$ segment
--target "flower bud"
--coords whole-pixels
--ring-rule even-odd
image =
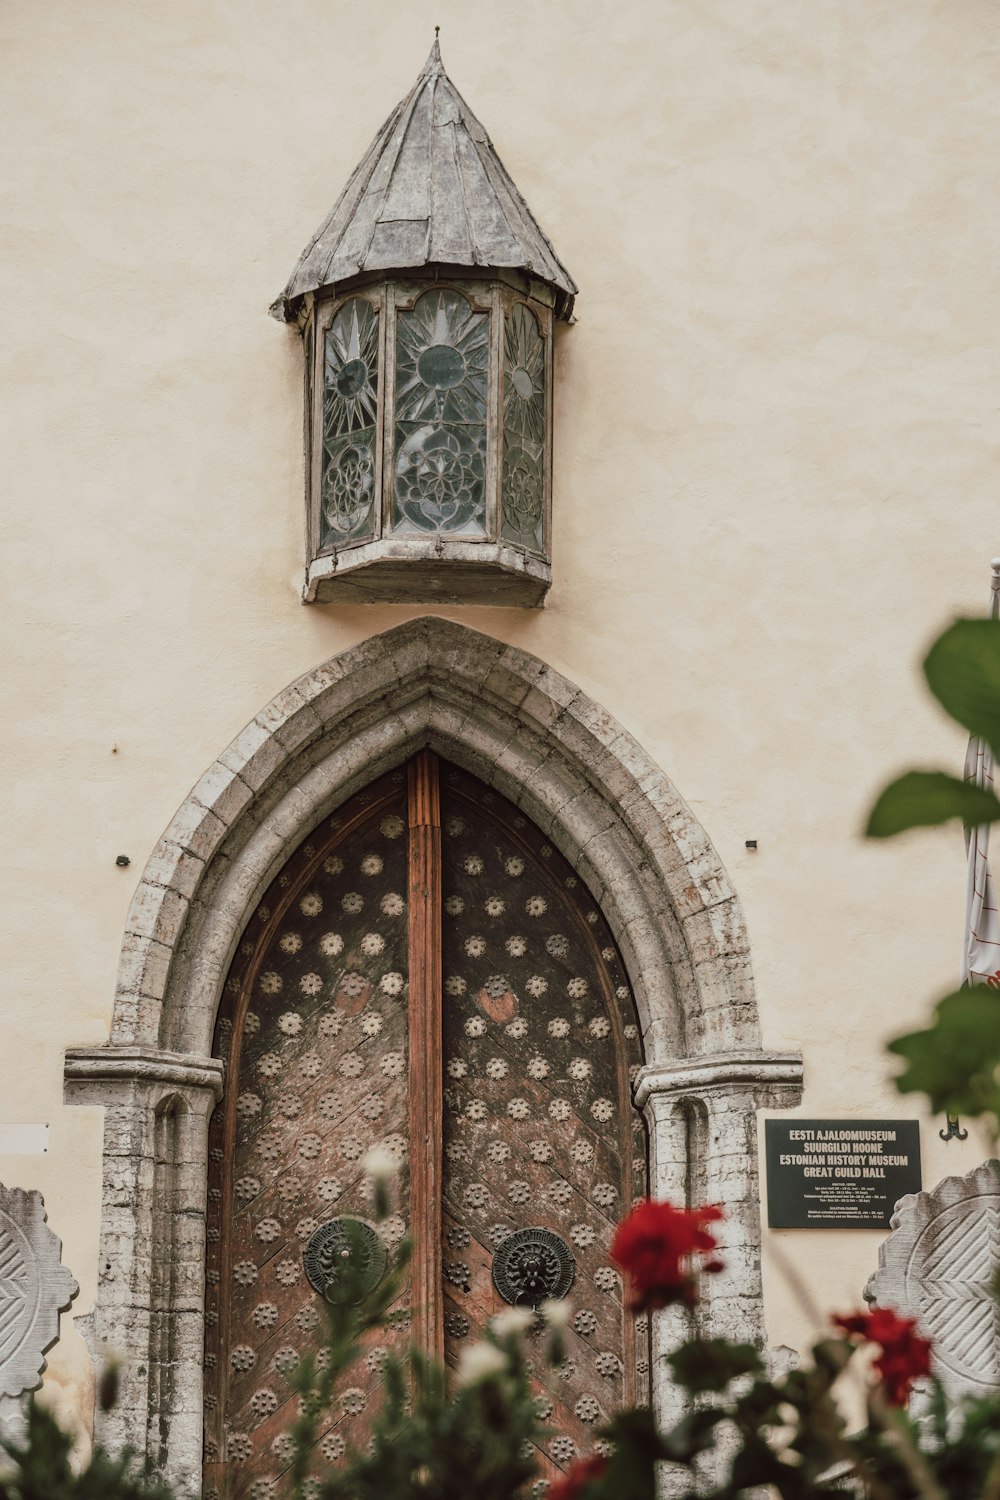
[[[498,1339],[503,1340],[526,1333],[533,1325],[535,1320],[533,1311],[523,1307],[510,1307],[490,1320],[490,1329]]]
[[[482,1342],[477,1342],[461,1350],[455,1378],[457,1387],[468,1387],[481,1383],[507,1371],[509,1366],[507,1355],[493,1344]]]

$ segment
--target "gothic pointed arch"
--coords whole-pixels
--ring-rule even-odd
[[[122,949],[109,1046],[67,1053],[67,1097],[106,1108],[104,1207],[95,1343],[126,1354],[121,1401],[104,1435],[113,1444],[150,1432],[150,1453],[178,1483],[192,1481],[200,1469],[205,1226],[209,1118],[223,1087],[222,1068],[210,1052],[223,983],[245,926],[277,872],[314,827],[350,797],[427,746],[502,794],[552,842],[598,903],[621,955],[637,1005],[646,1062],[634,1088],[651,1128],[651,1190],[681,1198],[693,1184],[727,1206],[731,1275],[713,1278],[709,1324],[761,1339],[755,1115],[758,1105],[795,1102],[802,1070],[799,1058],[762,1051],[746,927],[737,896],[708,837],[668,779],[613,717],[559,673],[528,653],[448,620],[424,616],[369,639],[307,672],[262,710],[196,783],[154,850],[132,902]],[[155,1341],[150,1339],[151,1254],[164,1214],[188,1213],[179,1246],[174,1308],[157,1308]],[[158,1162],[156,1119],[168,1095],[186,1104],[184,1139],[167,1164]],[[701,1109],[709,1128],[690,1125]],[[653,1388],[662,1406],[670,1393]]]

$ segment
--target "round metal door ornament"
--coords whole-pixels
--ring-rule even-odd
[[[501,1297],[510,1304],[536,1308],[543,1300],[563,1298],[568,1293],[575,1279],[575,1259],[566,1242],[557,1233],[542,1227],[534,1227],[514,1231],[501,1242],[494,1257],[492,1269],[493,1282]]]
[[[337,1300],[338,1288],[344,1293],[349,1287],[353,1300],[358,1300],[377,1286],[385,1273],[388,1256],[386,1248],[374,1229],[363,1220],[343,1215],[320,1225],[312,1235],[303,1252],[305,1273],[312,1287],[328,1301]]]

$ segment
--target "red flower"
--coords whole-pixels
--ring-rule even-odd
[[[914,1332],[918,1320],[901,1318],[891,1309],[876,1308],[872,1312],[834,1317],[833,1322],[850,1337],[880,1345],[881,1352],[873,1363],[881,1378],[887,1400],[894,1406],[906,1406],[914,1380],[929,1374],[931,1369],[931,1342]]]
[[[547,1500],[575,1500],[584,1495],[589,1486],[603,1478],[608,1466],[608,1458],[602,1455],[593,1455],[589,1458],[576,1460],[561,1478],[551,1485],[547,1493]]]
[[[619,1223],[611,1249],[611,1258],[628,1274],[631,1284],[629,1307],[634,1311],[662,1308],[679,1302],[692,1307],[698,1300],[696,1276],[699,1270],[714,1272],[724,1269],[716,1258],[697,1267],[693,1258],[715,1250],[718,1242],[704,1226],[723,1219],[721,1208],[711,1206],[687,1210],[674,1208],[671,1204],[647,1199],[641,1202]]]

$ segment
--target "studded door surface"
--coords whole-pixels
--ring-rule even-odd
[[[499,1251],[507,1269],[500,1277],[508,1299],[536,1302],[538,1277],[551,1279],[545,1290],[562,1291],[557,1269],[568,1264],[573,1277],[568,1360],[553,1372],[536,1358],[540,1408],[551,1430],[539,1463],[549,1477],[594,1445],[594,1429],[623,1402],[644,1398],[648,1368],[645,1335],[623,1311],[621,1278],[608,1264],[607,1253],[616,1219],[645,1188],[645,1139],[641,1119],[630,1106],[629,1072],[642,1061],[634,1005],[614,943],[591,897],[556,851],[512,806],[463,773],[445,768],[442,787],[444,932],[443,1046],[445,1067],[444,1169],[445,1199],[444,1246],[446,1356],[454,1363],[463,1341],[480,1336],[490,1316],[507,1305],[494,1283],[494,1259]],[[538,1228],[559,1238],[543,1240],[541,1261],[509,1238],[514,1231]]]
[[[248,929],[228,979],[216,1035],[219,1052],[227,1059],[226,1095],[211,1124],[207,1286],[205,1495],[263,1500],[280,1493],[291,1450],[289,1429],[299,1410],[285,1378],[303,1352],[317,1345],[321,1308],[305,1273],[304,1251],[320,1225],[342,1215],[365,1220],[370,1213],[369,1190],[360,1163],[365,1151],[379,1142],[405,1163],[407,1138],[407,846],[405,777],[401,773],[369,790],[314,832],[271,887]],[[346,1443],[362,1438],[380,1380],[381,1347],[409,1337],[403,1307],[397,1328],[356,1365],[318,1444],[323,1458],[335,1461]],[[379,1229],[391,1248],[406,1232],[407,1175],[400,1182],[402,1212]]]
[[[400,1213],[378,1229],[390,1249],[411,1229],[414,1333],[451,1362],[505,1304],[493,1276],[496,1251],[507,1257],[506,1294],[525,1298],[525,1259],[511,1233],[538,1228],[552,1235],[534,1269],[550,1274],[553,1254],[573,1280],[569,1359],[554,1375],[536,1358],[541,1409],[552,1429],[539,1460],[549,1476],[594,1445],[594,1428],[621,1403],[644,1398],[647,1363],[645,1329],[624,1317],[620,1277],[606,1262],[614,1222],[644,1188],[645,1139],[629,1099],[629,1072],[642,1060],[634,1007],[615,947],[595,904],[562,859],[511,805],[425,751],[408,768],[369,788],[314,831],[273,883],[247,929],[227,980],[216,1032],[216,1052],[227,1060],[224,1098],[211,1121],[205,1370],[205,1500],[275,1500],[284,1493],[297,1405],[287,1378],[299,1357],[319,1344],[321,1303],[307,1276],[306,1254],[320,1227],[342,1216],[369,1219],[369,1191],[360,1163],[368,1148],[381,1143],[401,1160]],[[319,1439],[318,1471],[363,1440],[378,1400],[382,1354],[410,1338],[410,1288],[399,1301],[397,1324],[350,1373]],[[425,1144],[410,1162],[409,1135]]]

